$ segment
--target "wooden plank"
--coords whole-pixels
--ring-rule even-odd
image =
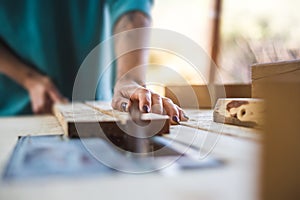
[[[267,112],[266,113],[266,123],[263,154],[261,158],[262,164],[262,182],[261,199],[268,200],[295,199],[300,199],[300,192],[299,188],[300,182],[300,156],[299,158],[300,147],[300,83],[294,83],[272,82],[274,83],[262,86],[264,92],[266,103]]]
[[[231,125],[229,124],[225,124],[217,123],[213,121],[213,110],[202,110],[186,109],[185,111],[188,116],[189,116],[189,120],[186,122],[181,122],[181,125],[205,131],[222,135],[226,135],[234,137],[241,138],[254,141],[261,141],[261,138],[262,130],[245,127]]]
[[[262,87],[261,87],[264,82],[268,82],[273,80],[285,82],[300,82],[300,60],[293,60],[291,61],[286,61],[270,63],[256,64],[252,66],[252,97],[255,98],[262,98],[263,96]]]
[[[214,111],[213,116],[213,120],[216,122],[229,124],[241,126],[252,127],[259,127],[263,126],[264,122],[264,118],[265,110],[264,102],[262,99],[240,98],[222,98],[217,101]]]
[[[102,129],[104,129],[108,126],[114,127],[118,119],[108,115],[101,113],[82,103],[76,102],[78,103],[62,104],[55,104],[53,108],[53,112],[60,123],[64,131],[65,135],[71,138],[84,137],[95,137],[99,136],[99,137],[103,135]]]
[[[131,119],[128,113],[119,111],[113,110],[109,104],[104,102],[94,102],[80,103],[76,103],[64,104],[56,104],[53,109],[55,115],[62,126],[64,131],[66,135],[72,138],[75,137],[104,137],[108,135],[114,137],[123,137],[125,133],[130,132],[134,132],[133,128],[135,128]],[[167,116],[154,114],[150,113],[145,113],[147,114],[142,114],[141,119],[145,126],[146,135],[150,134],[154,135],[160,134],[169,133],[169,117]]]
[[[169,116],[165,115],[161,115],[153,113],[143,113],[141,116],[141,120],[146,123],[150,123],[150,126],[144,127],[145,129],[149,128],[153,130],[151,131],[156,131],[158,135],[163,134],[169,133],[170,125],[170,121]],[[131,122],[132,120],[130,116],[127,112],[123,112],[116,110],[114,110],[111,106],[110,102],[94,101],[87,101],[86,104],[87,105],[100,112],[110,116],[118,119],[122,124],[127,124]]]
[[[117,111],[112,109],[109,103],[103,102],[88,102],[84,103],[56,104],[54,107],[54,111],[55,115],[62,126],[65,133],[68,137],[73,138],[100,137],[115,146],[122,150],[139,153],[147,153],[154,150],[155,147],[152,145],[151,140],[154,136],[169,133],[170,125],[169,117],[164,115],[160,115],[149,113],[142,114],[140,122],[130,118],[130,115],[126,112]]]
[[[175,103],[180,106],[184,108],[203,109],[208,109],[213,107],[211,100],[210,92],[208,89],[207,85],[169,85],[165,87],[165,96],[171,99]],[[219,98],[251,98],[251,84],[227,84],[225,85],[215,85],[215,91]]]

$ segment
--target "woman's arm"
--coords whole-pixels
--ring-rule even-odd
[[[137,28],[150,27],[150,19],[141,12],[136,11],[134,12],[130,12],[121,17],[119,21],[115,24],[114,33],[117,34],[123,32],[123,33],[116,37],[115,44],[115,52],[117,60],[117,81],[114,92],[114,97],[111,105],[116,109],[128,111],[132,101],[139,101],[139,108],[141,112],[152,112],[160,114],[165,113],[169,115],[173,124],[178,124],[180,120],[187,120],[183,112],[183,110],[176,105],[169,99],[154,93],[145,87],[146,80],[145,79],[146,70],[148,62],[148,49],[143,48],[123,54],[127,50],[143,47],[143,44],[147,44],[149,37],[148,31],[143,29],[138,29],[135,31],[131,31]]]
[[[52,82],[50,78],[39,73],[19,60],[4,44],[0,42],[0,73],[4,74],[19,84],[28,91],[31,99],[32,109],[34,113],[50,113],[51,111],[52,104],[56,102],[61,102],[66,101],[61,95]]]

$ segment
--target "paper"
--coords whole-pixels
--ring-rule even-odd
[[[4,179],[8,179],[32,177],[51,176],[79,176],[94,173],[112,173],[113,170],[96,160],[84,147],[79,139],[66,140],[61,136],[28,136],[24,137],[20,137],[4,174]]]
[[[198,169],[216,167],[222,164],[219,160],[212,158],[208,158],[203,161],[199,161],[180,154],[175,150],[170,147],[172,142],[167,142],[161,137],[156,136],[155,145],[161,145],[161,153],[153,152],[146,154],[136,154],[124,151],[112,145],[111,143],[100,138],[74,139],[68,139],[58,135],[50,136],[28,136],[20,137],[13,152],[3,175],[3,179],[8,180],[24,180],[36,178],[55,177],[76,177],[94,174],[105,175],[109,175],[119,172],[138,173],[166,171],[169,166],[173,166],[169,169],[174,169],[174,167],[180,171],[184,169]]]

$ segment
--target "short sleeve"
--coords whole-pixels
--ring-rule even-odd
[[[150,13],[153,2],[153,0],[107,0],[110,12],[110,15],[111,19],[110,19],[112,27],[114,27],[115,24],[121,16],[131,11],[138,11],[142,12],[146,15],[150,17]]]

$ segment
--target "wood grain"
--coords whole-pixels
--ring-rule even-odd
[[[262,161],[262,199],[267,200],[296,199],[300,199],[300,192],[299,188],[300,182],[300,156],[299,158],[300,147],[300,83],[290,83],[274,82],[271,84],[263,86],[263,91],[265,91],[266,104],[267,108],[266,119],[266,132],[264,141]]]
[[[213,110],[207,109],[208,110],[203,110],[185,109],[186,114],[188,115],[190,119],[186,122],[181,122],[181,125],[193,128],[218,134],[223,135],[233,136],[234,137],[246,139],[254,141],[261,141],[262,131],[263,130],[239,126],[232,125],[228,124],[218,123],[213,121]]]
[[[109,126],[115,127],[116,122],[118,119],[108,115],[101,113],[82,103],[72,103],[68,104],[54,104],[53,111],[57,119],[60,123],[66,135],[71,138],[84,137],[100,137],[104,135],[102,130]]]
[[[54,113],[56,117],[60,123],[66,135],[71,138],[76,137],[104,137],[108,136],[113,137],[122,137],[129,132],[132,134],[136,132],[134,123],[131,119],[128,113],[119,111],[113,110],[109,104],[105,102],[92,102],[82,103],[76,102],[78,103],[62,104],[55,104],[53,108]],[[145,135],[155,135],[160,134],[169,133],[169,117],[167,116],[148,113],[146,114],[142,114],[141,119],[144,123]]]
[[[262,88],[262,84],[266,82],[274,81],[289,82],[300,82],[300,60],[294,60],[290,61],[286,61],[270,63],[256,64],[252,66],[252,97],[255,98],[262,98],[264,95]]]
[[[216,122],[229,124],[241,126],[252,127],[262,127],[264,123],[264,118],[265,108],[263,99],[240,98],[222,98],[217,101],[214,111],[213,116],[213,120]]]
[[[130,120],[130,116],[127,112],[123,112],[116,110],[111,107],[110,102],[94,101],[86,101],[85,104],[98,111],[107,115],[115,118],[125,123],[126,123],[126,121]],[[141,120],[146,120],[144,121],[151,120],[160,120],[164,119],[167,120],[170,118],[166,115],[161,115],[153,113],[143,113],[141,116]]]
[[[183,108],[203,109],[212,108],[215,106],[211,101],[211,95],[207,85],[169,85],[165,87],[165,96],[171,99],[175,103]],[[251,98],[251,84],[227,84],[225,85],[214,85],[215,92],[218,98]]]

